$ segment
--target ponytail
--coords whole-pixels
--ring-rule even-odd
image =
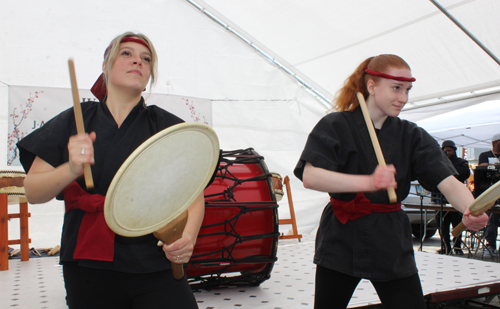
[[[409,65],[401,58],[399,56],[387,54],[383,54],[375,57],[370,57],[363,61],[345,81],[343,86],[336,94],[331,111],[354,111],[359,105],[356,93],[361,92],[366,100],[369,94],[367,88],[367,84],[370,79],[377,83],[381,77],[371,75],[365,73],[365,69],[383,73],[387,73],[390,67],[399,68],[405,68],[410,69]]]

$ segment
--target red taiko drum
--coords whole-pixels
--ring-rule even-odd
[[[192,287],[203,288],[232,285],[258,285],[269,278],[276,259],[278,237],[279,233],[277,211],[278,204],[273,183],[273,173],[269,172],[263,158],[251,148],[243,150],[222,151],[220,163],[213,182],[204,192],[206,205],[204,218],[191,259],[186,265],[185,272]]]

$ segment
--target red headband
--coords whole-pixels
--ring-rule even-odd
[[[414,82],[417,80],[413,77],[409,78],[400,76],[395,76],[383,73],[376,72],[368,69],[366,68],[364,71],[368,74],[375,76],[381,77],[382,78],[395,80],[400,81],[410,82]]]
[[[104,76],[102,73],[92,87],[91,90],[95,97],[101,101],[104,99],[107,94],[107,90],[106,85],[104,81]],[[143,40],[138,38],[130,37],[125,37],[119,42],[121,43],[130,42],[134,42],[142,45],[146,47],[151,51],[150,46]],[[106,56],[109,52],[112,46],[111,43],[106,49],[104,54],[104,58],[106,58]]]

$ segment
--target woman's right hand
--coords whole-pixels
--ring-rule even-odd
[[[77,177],[81,176],[83,173],[83,165],[87,163],[93,165],[94,163],[94,153],[93,144],[96,139],[96,135],[94,131],[89,134],[81,134],[75,135],[70,137],[68,144],[69,160],[69,166],[72,173]]]
[[[378,165],[374,171],[371,176],[371,180],[373,191],[378,191],[383,190],[389,188],[397,188],[397,183],[395,179],[396,170],[393,164],[385,166]]]

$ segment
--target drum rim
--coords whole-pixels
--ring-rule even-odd
[[[479,196],[474,201],[469,207],[470,211],[472,212],[476,212],[480,211],[489,206],[497,200],[500,195],[500,181],[498,181],[498,182],[491,186],[487,189]]]
[[[159,132],[152,136],[135,149],[129,157],[124,162],[115,175],[107,191],[104,207],[104,214],[106,222],[112,231],[120,235],[128,237],[135,237],[149,234],[163,227],[183,213],[196,199],[203,191],[210,180],[218,160],[219,152],[219,142],[215,131],[207,125],[195,122],[181,123],[167,128]],[[118,222],[114,213],[114,208],[121,206],[114,204],[116,194],[125,177],[129,177],[127,172],[142,155],[150,149],[166,138],[175,136],[176,133],[193,132],[202,133],[201,136],[205,136],[212,145],[212,152],[207,151],[207,156],[212,155],[208,160],[209,164],[207,171],[213,171],[201,176],[202,180],[198,187],[194,189],[191,195],[180,205],[173,205],[167,204],[169,209],[174,209],[174,213],[164,220],[147,227],[139,228],[132,230],[125,228]],[[166,204],[157,204],[166,209]],[[189,144],[191,147],[194,143]]]
[[[26,173],[24,171],[12,170],[0,170],[0,178],[13,178],[20,177],[24,178],[26,177]]]

